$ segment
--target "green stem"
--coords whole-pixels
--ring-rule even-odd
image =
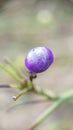
[[[63,101],[69,100],[73,98],[73,90],[71,90],[66,92],[65,92],[61,94],[60,93],[59,99]]]
[[[44,118],[46,118],[57,108],[60,103],[61,102],[55,101],[55,103],[48,109],[35,121],[32,126],[28,129],[26,130],[32,130],[36,127],[42,122],[46,119]]]
[[[28,81],[28,83],[27,82],[25,82],[24,86],[23,86],[21,84],[16,87],[22,89],[22,91],[15,96],[13,96],[13,100],[15,100],[15,101],[20,97],[25,94],[26,92],[28,92],[29,90],[32,90],[32,85],[33,85],[32,82]],[[14,87],[14,86],[13,86]],[[24,88],[23,87],[24,87]],[[23,88],[23,89],[22,88]]]
[[[59,105],[63,102],[69,100],[73,98],[73,90],[68,92],[67,92],[60,95],[59,97],[60,98],[56,100],[51,107],[44,112],[33,124],[29,129],[26,130],[32,130],[37,126],[43,121],[46,119],[44,118],[47,118]]]
[[[30,91],[30,88],[24,88],[22,91],[15,96],[13,96],[13,100],[15,101],[20,97],[25,94],[29,89]]]
[[[50,100],[54,100],[53,101],[58,99],[58,96],[51,91],[45,90],[44,90],[41,88],[33,86],[33,92],[34,92],[39,95],[44,96]]]
[[[5,59],[5,62],[10,65],[13,69],[15,72],[16,70],[16,72],[21,78],[24,77],[20,70],[19,70],[17,66],[15,66],[13,62],[9,59]]]
[[[2,69],[10,75],[11,77],[20,82],[20,78],[16,75],[14,74],[4,66],[5,65],[0,64],[0,68]]]

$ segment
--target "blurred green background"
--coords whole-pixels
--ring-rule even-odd
[[[14,58],[16,63],[20,68],[24,66],[24,60],[25,56],[31,48],[38,46],[45,46],[49,47],[53,51],[55,58],[53,65],[45,72],[41,73],[43,74],[38,74],[38,78],[33,82],[37,85],[51,90],[58,94],[69,90],[73,88],[73,0],[0,0],[0,62],[2,62],[5,57]],[[34,96],[34,99],[40,99],[41,97],[36,96],[32,94],[30,95],[26,95],[19,99],[16,103],[12,101],[11,97],[16,94],[19,90],[7,89],[0,89],[0,130],[27,130],[25,129],[33,123],[33,122],[38,116],[40,114],[48,107],[52,104],[50,103],[45,103],[32,105],[32,104],[27,105],[25,102],[27,101],[31,101]],[[38,127],[37,126],[36,130],[73,130],[73,102],[68,102],[63,104],[53,113]],[[13,83],[16,82],[12,80],[6,73],[1,70],[0,71],[0,84],[6,84]]]

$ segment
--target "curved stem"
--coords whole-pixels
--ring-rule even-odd
[[[33,124],[30,128],[26,129],[27,130],[32,130],[36,127],[42,122],[43,122],[45,118],[46,118],[57,108],[60,103],[61,102],[55,101],[55,103],[53,103],[53,105],[48,109],[40,116],[39,117]]]
[[[67,100],[69,100],[73,98],[73,90],[68,92],[67,92],[60,95],[59,97],[60,98],[56,100],[51,107],[44,112],[33,124],[30,128],[26,129],[28,130],[32,130],[37,126],[43,121],[46,119],[44,118],[47,118],[59,105],[63,102]]]

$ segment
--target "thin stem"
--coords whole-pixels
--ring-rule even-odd
[[[18,89],[22,89],[22,85],[20,84],[10,84],[10,88]]]
[[[46,119],[44,118],[47,118],[59,105],[63,102],[69,100],[73,98],[73,90],[68,92],[67,92],[60,95],[59,97],[60,98],[56,100],[51,107],[44,112],[33,124],[30,128],[26,129],[28,130],[32,130],[37,126],[43,121]]]
[[[60,93],[59,99],[63,100],[61,101],[69,100],[73,98],[73,90],[72,90],[65,92],[61,94]]]
[[[33,104],[37,105],[35,104],[47,103],[49,101],[47,100],[31,100],[33,101],[28,101],[23,104],[27,105],[31,104],[29,105],[35,105]]]
[[[23,96],[26,92],[30,90],[30,88],[24,88],[22,91],[15,96],[12,97],[15,102],[19,97]]]
[[[12,67],[15,72],[16,70],[16,72],[21,78],[25,76],[21,73],[21,72],[18,67],[14,65],[14,64],[11,60],[6,58],[5,61],[5,62],[11,66]]]
[[[0,88],[10,88],[10,85],[2,85],[4,84],[0,85]]]
[[[20,82],[20,78],[16,75],[12,73],[9,69],[4,66],[5,65],[0,64],[0,68],[2,69],[10,75],[11,77]]]
[[[10,106],[7,110],[8,111],[10,111],[14,108],[16,108],[20,106],[21,105],[25,106],[30,105],[34,105],[41,104],[45,103],[43,104],[48,103],[48,100],[43,100],[39,99],[41,100],[34,100],[23,102],[25,101],[18,103],[20,104]]]
[[[22,89],[22,85],[20,84],[15,84],[5,85],[1,84],[3,85],[0,85],[0,88],[9,88],[18,89]]]
[[[36,120],[30,128],[29,128],[25,130],[32,130],[37,126],[43,121],[44,121],[44,119],[48,117],[58,106],[60,103],[61,102],[55,101],[55,103],[48,109]]]
[[[45,96],[47,98],[51,100],[55,100],[58,99],[58,96],[51,91],[45,90],[44,90],[41,88],[33,86],[33,92],[34,92],[39,95]]]

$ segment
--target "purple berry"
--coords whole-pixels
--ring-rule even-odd
[[[29,70],[31,71],[29,72],[40,73],[44,71],[49,68],[49,66],[53,63],[54,57],[52,52],[49,48],[45,47],[41,46],[43,47],[36,47],[30,50],[27,56],[26,55],[25,64],[28,69]]]

